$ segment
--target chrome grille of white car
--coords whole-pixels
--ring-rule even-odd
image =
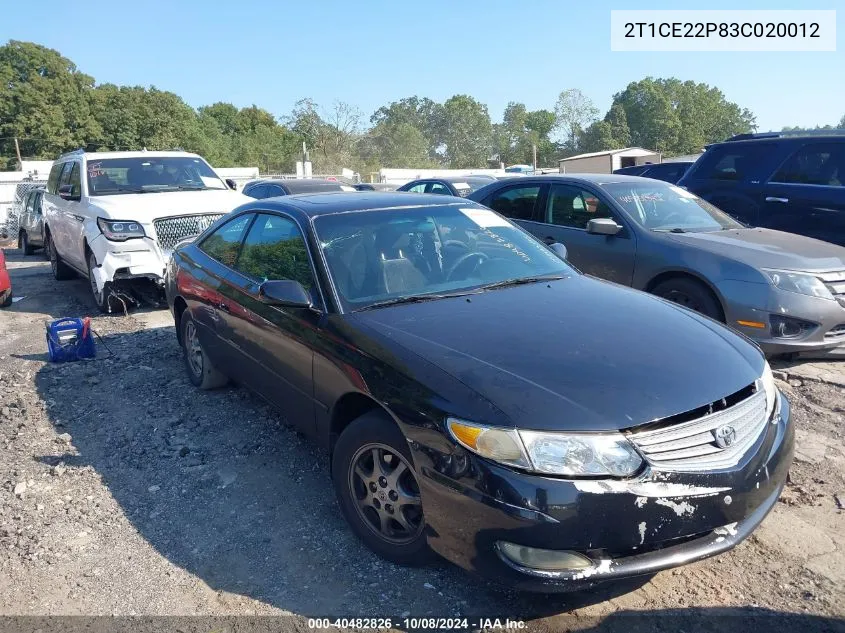
[[[845,307],[845,270],[832,272],[815,274],[826,286],[842,306]]]
[[[224,214],[218,213],[212,213],[163,218],[157,219],[153,221],[159,246],[165,252],[171,251],[178,242],[186,238],[200,234]]]
[[[696,471],[728,468],[736,465],[759,437],[767,424],[766,409],[766,396],[761,382],[757,380],[754,393],[730,407],[689,421],[655,429],[629,433],[628,437],[652,465],[662,470],[679,471]],[[723,446],[717,443],[717,435],[720,431],[725,436],[730,436],[730,444]]]

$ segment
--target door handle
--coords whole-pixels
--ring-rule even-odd
[[[766,203],[767,202],[788,203],[790,199],[770,196],[765,198]]]
[[[218,308],[223,311],[227,313],[231,313],[231,309],[227,303],[223,302],[222,302],[218,304]]]

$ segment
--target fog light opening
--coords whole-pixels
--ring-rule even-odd
[[[781,338],[792,339],[801,337],[805,335],[815,328],[816,324],[796,318],[779,315],[770,315],[771,335],[776,338]]]
[[[497,546],[502,555],[510,561],[520,566],[532,569],[548,571],[575,571],[587,569],[593,566],[593,561],[582,555],[572,551],[539,549],[515,544],[509,542],[499,541]]]

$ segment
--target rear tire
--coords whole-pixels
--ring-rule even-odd
[[[209,390],[224,386],[228,382],[228,378],[221,372],[215,368],[205,352],[198,337],[197,327],[186,308],[182,315],[180,326],[182,330],[182,343],[184,360],[189,378],[193,385],[204,390]]]
[[[21,249],[26,257],[35,253],[35,248],[30,245],[27,233],[24,231],[22,231],[19,240]]]
[[[63,262],[60,256],[56,251],[51,235],[48,234],[46,240],[45,247],[55,280],[69,280],[76,276],[75,271]]]
[[[13,296],[12,289],[10,288],[0,294],[0,307],[5,308],[11,306],[13,302]]]
[[[431,555],[427,542],[424,515],[416,475],[407,441],[399,428],[381,412],[373,411],[363,415],[351,423],[338,438],[332,457],[332,477],[338,501],[345,518],[355,533],[370,549],[383,558],[401,565],[419,565],[428,561]]]
[[[672,302],[702,314],[720,322],[724,321],[721,305],[710,289],[700,282],[691,278],[677,277],[662,282],[652,289],[652,294],[659,296]]]

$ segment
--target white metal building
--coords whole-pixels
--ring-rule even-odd
[[[661,162],[661,153],[636,147],[627,148],[582,154],[558,160],[560,173],[611,173],[615,170],[620,168]]]

